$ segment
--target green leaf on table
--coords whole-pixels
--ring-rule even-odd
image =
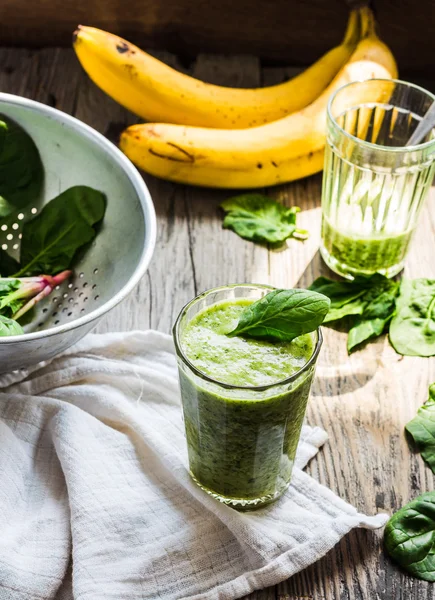
[[[325,295],[331,299],[331,309],[342,308],[343,306],[352,302],[363,295],[367,289],[367,282],[366,278],[361,279],[356,279],[352,281],[337,281],[329,279],[325,277],[318,277],[311,285],[309,289]]]
[[[301,335],[316,330],[322,323],[329,309],[330,302],[326,296],[303,289],[274,290],[250,305],[241,313],[237,327],[227,335],[231,337],[236,336],[249,337],[259,339],[267,339],[277,341],[290,341]]]
[[[106,203],[104,194],[87,186],[76,186],[66,190],[47,204],[38,215],[23,226],[20,256],[21,267],[16,276],[41,274],[42,273],[55,274],[69,268],[79,248],[93,240],[96,235],[95,225],[101,221],[104,215]]]
[[[363,343],[368,341],[373,338],[380,336],[383,332],[388,321],[388,319],[376,318],[370,319],[362,319],[357,321],[349,331],[347,345],[348,352],[350,353],[358,346]]]
[[[227,213],[223,222],[223,227],[231,229],[241,237],[255,242],[277,244],[281,243],[293,236],[304,238],[308,237],[308,232],[296,228],[296,215],[301,210],[297,207],[288,208],[265,195],[257,194],[245,194],[224,200],[219,206]]]
[[[429,388],[429,398],[422,407],[418,408],[417,416],[408,423],[405,428],[412,437],[415,444],[424,459],[435,474],[435,382]]]
[[[364,312],[365,303],[358,298],[353,301],[347,303],[342,306],[338,307],[330,308],[330,309],[326,317],[325,316],[324,324],[335,321],[340,320],[348,316],[360,315]]]
[[[17,272],[20,268],[19,262],[12,257],[5,251],[2,249],[0,249],[0,277],[7,277]]]
[[[384,539],[386,550],[395,561],[404,569],[414,576],[427,581],[435,582],[435,555],[434,551],[435,533],[435,492],[431,491],[423,494],[415,499],[395,513],[388,522],[385,528]]]
[[[38,202],[42,192],[44,177],[44,170],[38,149],[29,134],[19,125],[8,117],[0,114],[0,217],[5,217],[17,209],[23,208],[30,203]]]
[[[391,344],[399,354],[405,355],[429,357],[435,355],[435,280],[423,279],[409,280],[403,279],[400,289],[400,294],[396,303],[396,313],[390,325],[389,335]]]
[[[321,277],[314,281],[309,289],[322,293],[329,297],[331,301],[331,307],[325,319],[325,324],[348,317],[352,317],[347,344],[349,353],[356,349],[359,345],[382,334],[384,330],[394,313],[396,298],[399,292],[399,283],[391,280],[378,273],[370,277],[359,276],[352,281],[336,281]]]
[[[23,334],[24,332],[20,324],[16,321],[7,317],[0,315],[0,337],[6,336],[19,335]]]

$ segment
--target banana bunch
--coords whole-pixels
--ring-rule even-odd
[[[165,122],[135,125],[126,129],[121,136],[120,147],[137,166],[158,177],[187,184],[227,188],[252,188],[275,185],[301,178],[322,170],[325,141],[327,103],[331,94],[341,86],[352,81],[373,78],[393,78],[397,76],[396,64],[390,51],[376,35],[374,17],[368,6],[351,12],[345,37],[341,45],[329,52],[302,74],[288,82],[266,88],[245,90],[209,85],[177,72],[121,39],[96,29],[82,27],[76,32],[74,47],[83,66],[93,80],[117,101],[146,119]]]

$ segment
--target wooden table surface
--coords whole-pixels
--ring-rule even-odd
[[[329,433],[329,441],[306,469],[312,476],[365,513],[392,512],[423,491],[434,490],[434,478],[420,457],[410,450],[404,436],[404,426],[427,397],[428,384],[435,381],[435,358],[398,357],[384,337],[348,358],[344,334],[324,328],[325,341],[308,410],[308,423],[322,427]],[[181,307],[199,292],[218,285],[237,282],[269,283],[281,287],[307,286],[319,275],[329,275],[319,255],[320,205],[321,177],[317,176],[268,190],[269,194],[287,204],[301,206],[300,227],[309,229],[311,236],[305,243],[290,239],[286,251],[275,252],[242,240],[233,233],[222,229],[222,216],[217,204],[232,193],[176,185],[145,175],[157,211],[158,231],[156,250],[147,274],[128,299],[108,316],[97,330],[105,331],[155,328],[168,333]],[[434,586],[411,578],[399,571],[382,551],[382,533],[354,530],[321,560],[289,580],[271,588],[251,594],[246,600],[434,600]],[[35,51],[0,48],[0,90],[33,98],[72,114],[114,140],[121,128],[138,120],[107,97],[86,77],[71,50],[50,49]],[[199,56],[190,71],[197,76],[221,84],[251,86],[272,83],[291,75],[291,69],[261,69],[257,59],[249,56],[231,58]],[[406,276],[435,278],[435,199],[433,193],[425,207],[406,265]],[[166,54],[167,61],[174,64],[175,58]]]

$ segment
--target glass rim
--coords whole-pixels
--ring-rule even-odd
[[[206,290],[185,304],[181,310],[175,322],[172,330],[174,343],[177,354],[184,363],[195,375],[208,382],[228,390],[238,390],[256,392],[266,391],[272,388],[285,385],[293,382],[299,378],[301,374],[308,370],[311,365],[316,362],[319,353],[323,342],[323,336],[320,327],[315,330],[317,337],[314,349],[308,361],[299,369],[287,378],[272,383],[259,386],[242,386],[225,383],[215,379],[209,376],[196,367],[188,358],[183,351],[179,335],[179,329],[182,320],[191,306],[193,306],[196,302],[212,293],[234,288],[255,288],[273,291],[279,289],[266,284],[228,284]]]
[[[333,92],[330,97],[327,104],[327,115],[334,125],[340,132],[343,135],[352,141],[366,148],[373,150],[391,153],[407,153],[415,151],[421,151],[435,145],[435,138],[422,143],[416,144],[409,146],[386,146],[363,140],[351,134],[343,129],[332,114],[332,104],[339,93],[347,88],[361,83],[374,82],[393,83],[403,85],[418,90],[423,93],[435,102],[435,95],[424,88],[418,85],[398,79],[375,78],[371,79],[365,79],[352,81],[342,86]]]

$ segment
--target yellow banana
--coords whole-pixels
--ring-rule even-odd
[[[264,88],[250,89],[228,88],[205,83],[175,70],[119,37],[95,28],[80,26],[74,35],[74,49],[83,67],[93,81],[104,91],[122,105],[146,120],[230,129],[246,128],[273,121],[307,106],[321,93],[349,58],[355,48],[359,38],[360,23],[357,11],[351,11],[346,34],[342,44],[332,49],[305,71],[288,82]]]
[[[166,124],[151,124],[135,125],[125,130],[121,136],[120,147],[135,164],[153,175],[178,182],[204,186],[228,188],[250,188],[273,185],[293,180],[322,170],[321,156],[325,145],[326,113],[327,103],[331,93],[348,82],[371,78],[391,78],[397,75],[396,64],[390,51],[376,36],[373,15],[367,7],[361,11],[364,37],[347,63],[317,100],[303,110],[268,124],[249,129],[232,130],[212,129]]]

